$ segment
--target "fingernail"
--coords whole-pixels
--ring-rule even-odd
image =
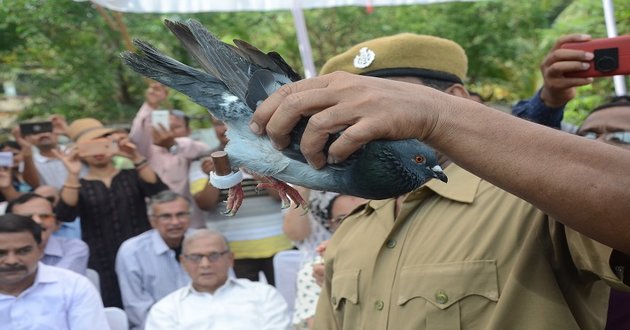
[[[581,65],[584,70],[585,68],[585,70],[589,68],[590,66],[590,64],[588,63],[582,63]]]
[[[257,123],[253,122],[251,122],[249,126],[250,130],[257,134],[260,134],[260,128]]]
[[[278,150],[281,150],[280,146],[277,144],[276,143],[276,142],[272,140],[271,143],[273,147],[274,148]]]
[[[578,37],[582,40],[590,39],[592,37],[588,34],[583,34]]]
[[[594,58],[594,54],[590,52],[586,52],[585,55],[585,59],[588,60],[592,60]]]
[[[330,164],[337,164],[337,159],[331,155],[328,155],[327,159],[327,163]]]

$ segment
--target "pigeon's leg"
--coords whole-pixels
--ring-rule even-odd
[[[229,187],[226,209],[224,214],[230,216],[234,216],[240,207],[243,201],[244,197],[243,189],[240,183],[230,188]]]
[[[282,208],[286,208],[290,206],[291,201],[296,204],[296,208],[301,206],[305,211],[308,207],[306,202],[297,190],[286,183],[278,180],[272,177],[266,177],[270,182],[259,183],[256,188],[259,189],[270,188],[278,191],[282,202]]]

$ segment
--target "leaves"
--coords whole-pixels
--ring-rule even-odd
[[[407,6],[377,7],[370,13],[363,7],[344,7],[308,10],[304,12],[316,67],[320,69],[326,59],[349,48],[354,44],[371,38],[403,32],[435,35],[454,40],[463,46],[469,57],[468,86],[492,101],[508,103],[533,95],[542,83],[538,65],[558,36],[568,33],[585,32],[597,37],[606,36],[601,2],[585,0],[556,0],[526,1],[506,0],[501,1],[457,2]],[[32,96],[33,105],[20,115],[24,118],[60,113],[71,119],[91,116],[109,123],[129,122],[142,102],[147,84],[145,80],[123,66],[118,54],[126,49],[121,33],[113,29],[90,2],[22,0],[0,1],[0,80],[17,80],[18,93]],[[184,63],[197,65],[161,23],[164,18],[179,20],[196,18],[227,43],[236,38],[247,41],[264,51],[278,51],[297,72],[303,72],[292,15],[289,11],[268,12],[208,13],[188,15],[122,14],[131,38],[145,39]],[[570,102],[567,117],[577,123],[597,103],[613,92],[611,79],[598,79],[593,86],[579,89],[577,100]],[[617,28],[620,34],[630,33],[630,1],[616,1]],[[171,93],[169,100],[173,106],[207,119],[206,111],[177,93]]]

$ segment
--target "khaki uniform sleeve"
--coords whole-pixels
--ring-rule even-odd
[[[630,269],[626,262],[629,258],[615,258],[615,255],[622,255],[621,253],[592,239],[589,238],[578,232],[567,227],[566,232],[567,243],[575,265],[578,269],[591,272],[597,275],[609,285],[613,288],[625,291],[630,291],[630,286],[627,284],[630,283]],[[624,277],[624,270],[629,273]],[[613,262],[618,259],[622,262]]]

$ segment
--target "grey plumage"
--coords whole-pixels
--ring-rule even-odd
[[[446,177],[439,167],[434,153],[429,147],[417,140],[389,141],[380,140],[369,143],[342,163],[316,170],[308,165],[299,151],[299,141],[307,120],[303,120],[294,130],[290,147],[282,151],[275,150],[267,137],[256,135],[249,130],[248,125],[257,104],[282,85],[300,79],[298,74],[293,71],[277,53],[265,53],[242,41],[235,41],[236,47],[223,43],[206,30],[200,23],[190,20],[185,23],[165,21],[166,25],[182,43],[187,50],[198,62],[204,71],[197,70],[164,55],[147,43],[140,41],[134,41],[142,55],[126,52],[122,54],[124,62],[137,72],[162,83],[189,96],[193,101],[207,108],[211,114],[226,124],[229,141],[226,150],[232,166],[245,168],[258,174],[312,189],[330,191],[371,199],[384,199],[404,194],[418,187],[431,178],[437,178],[446,181]],[[330,145],[337,135],[333,135],[326,145]]]

